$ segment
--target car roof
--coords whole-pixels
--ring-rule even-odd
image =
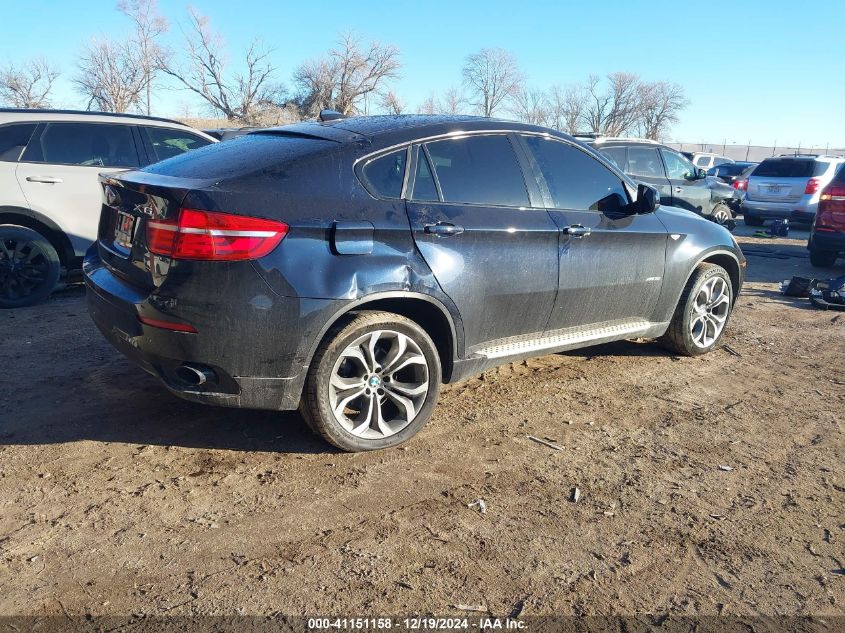
[[[325,122],[311,121],[253,131],[251,134],[272,134],[306,136],[341,142],[368,140],[374,142],[378,139],[379,144],[386,145],[405,142],[421,138],[466,132],[489,131],[525,131],[551,135],[571,139],[568,135],[544,127],[500,119],[473,116],[443,115],[376,115],[333,119]]]
[[[16,122],[41,121],[52,121],[75,122],[86,121],[104,123],[141,123],[157,127],[175,127],[188,130],[210,138],[207,134],[188,125],[171,119],[135,114],[92,111],[48,109],[34,109],[0,108],[0,124]]]

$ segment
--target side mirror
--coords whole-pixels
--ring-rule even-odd
[[[642,214],[654,212],[660,205],[660,195],[657,189],[646,184],[640,183],[637,190],[636,212]]]
[[[704,169],[700,168],[697,168],[696,173],[696,179],[701,180],[699,179],[703,179],[707,177],[707,173]]]

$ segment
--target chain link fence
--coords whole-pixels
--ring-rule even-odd
[[[705,143],[666,143],[671,147],[680,151],[689,152],[705,152],[718,154],[739,161],[759,162],[766,158],[786,154],[812,154],[841,156],[845,157],[845,148],[835,148],[827,146],[821,147],[766,146],[730,144],[726,143],[717,144]]]

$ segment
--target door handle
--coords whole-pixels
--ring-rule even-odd
[[[674,190],[676,194],[677,193],[682,193],[684,189],[682,188],[684,187],[676,186]]]
[[[591,233],[591,228],[582,225],[576,224],[566,227],[564,230],[565,233],[572,236],[577,238],[581,238]]]
[[[25,178],[29,182],[49,184],[55,184],[62,183],[63,179],[61,178],[45,176],[29,176]]]
[[[455,225],[450,223],[441,222],[436,224],[428,224],[424,226],[425,233],[431,234],[443,237],[457,235],[464,232],[464,227]]]

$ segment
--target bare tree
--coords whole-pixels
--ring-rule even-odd
[[[592,132],[614,136],[620,136],[632,130],[637,124],[640,114],[641,81],[636,74],[615,71],[606,77],[608,86],[604,87],[600,78],[594,74],[590,76],[584,89],[587,95],[584,111],[584,120]]]
[[[398,97],[394,91],[390,90],[382,97],[381,104],[388,114],[395,115],[401,115],[405,109],[405,103]]]
[[[464,113],[467,102],[463,94],[459,88],[452,86],[445,91],[442,101],[438,104],[438,111],[440,114],[453,115]]]
[[[135,30],[131,39],[136,49],[135,53],[140,64],[143,77],[144,109],[147,115],[152,114],[151,103],[151,95],[156,77],[161,70],[161,66],[169,61],[170,53],[157,42],[161,36],[169,30],[168,22],[158,11],[157,0],[121,0],[118,4],[118,10],[132,20]]]
[[[344,33],[336,45],[325,57],[303,63],[295,72],[294,81],[298,89],[303,114],[310,116],[316,115],[322,108],[330,108],[345,114],[353,114],[360,110],[361,102],[384,91],[386,83],[398,77],[401,66],[398,48],[392,45],[383,45],[375,41],[364,46],[360,38],[353,33]]]
[[[18,68],[12,65],[0,72],[0,98],[2,102],[12,107],[21,108],[45,108],[50,107],[50,95],[54,82],[60,73],[44,59],[33,59]]]
[[[224,116],[231,121],[254,122],[260,117],[262,109],[279,105],[282,100],[283,90],[279,84],[273,83],[275,68],[270,61],[271,51],[263,47],[259,40],[254,40],[248,48],[244,62],[245,72],[228,75],[226,69],[227,63],[224,40],[220,34],[212,29],[209,19],[193,8],[189,8],[189,30],[183,32],[185,47],[183,54],[185,60],[184,65],[177,65],[166,59],[158,58],[163,72],[177,80],[184,88],[193,92],[204,100],[211,110]]]
[[[419,108],[419,114],[432,115],[437,114],[439,109],[439,104],[434,94],[430,94],[422,103]]]
[[[679,114],[689,103],[682,86],[675,83],[663,81],[640,84],[640,109],[639,128],[641,136],[654,140],[658,140],[665,135],[670,127],[679,120]]]
[[[582,131],[583,121],[586,104],[586,95],[583,86],[569,86],[563,87],[556,85],[549,92],[548,101],[549,119],[548,124],[555,129],[571,134]]]
[[[143,65],[135,47],[129,41],[121,43],[105,38],[94,40],[86,46],[78,63],[79,73],[73,80],[79,92],[88,99],[87,107],[112,112],[125,112],[140,106],[146,81]]]
[[[511,112],[520,120],[533,125],[546,125],[550,115],[549,104],[546,94],[542,91],[537,89],[522,88],[513,94],[511,101]]]
[[[498,48],[485,48],[467,57],[463,70],[464,83],[471,93],[475,105],[483,116],[490,117],[507,100],[520,90],[523,80],[523,76],[513,55],[504,49]]]

